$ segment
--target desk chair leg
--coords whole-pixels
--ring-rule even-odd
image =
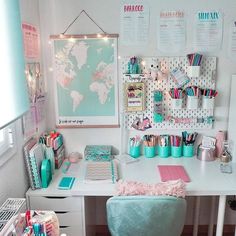
[[[195,204],[194,219],[193,234],[193,236],[197,236],[198,234],[199,217],[200,209],[200,196],[198,196],[197,195]]]
[[[211,207],[210,220],[208,228],[208,236],[213,236],[214,223],[215,207],[216,198],[217,197],[213,196],[211,198]]]
[[[223,234],[224,219],[225,211],[226,200],[226,196],[220,195],[219,201],[218,212],[217,223],[216,236],[222,236]]]

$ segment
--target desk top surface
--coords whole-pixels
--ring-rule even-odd
[[[117,157],[120,161],[120,175],[123,180],[131,181],[135,181],[152,184],[161,182],[159,173],[157,169],[157,165],[183,165],[191,180],[192,181],[186,184],[186,196],[199,196],[222,195],[236,195],[236,163],[232,163],[233,170],[233,174],[221,173],[220,168],[220,164],[218,160],[210,162],[199,161],[196,157],[190,158],[149,158],[141,157],[136,161],[131,163],[127,163],[127,155],[122,155]],[[92,181],[88,183],[84,181],[85,163],[86,162],[82,161],[77,164],[71,164],[74,166],[69,169],[68,173],[63,174],[61,170],[56,171],[53,177],[53,180],[48,188],[36,190],[37,191],[28,190],[27,195],[36,196],[110,196],[115,195],[115,184],[110,183],[103,181]],[[62,176],[75,176],[76,180],[71,190],[58,190],[57,188]]]

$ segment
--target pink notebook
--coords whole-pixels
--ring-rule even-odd
[[[180,165],[159,165],[157,166],[160,174],[161,180],[161,181],[165,182],[165,181],[181,179],[185,182],[190,182],[190,179],[184,167]]]

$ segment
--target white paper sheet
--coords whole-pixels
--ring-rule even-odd
[[[229,28],[230,28],[229,40],[229,44],[228,53],[231,60],[236,61],[236,20],[232,22]]]
[[[193,26],[193,40],[194,48],[198,51],[215,51],[220,49],[221,47],[222,41],[223,19],[222,14],[218,11],[200,11],[195,14],[195,16]]]
[[[130,1],[126,1],[121,4],[121,40],[122,44],[127,45],[143,45],[148,43],[149,27],[149,15],[150,10],[148,5],[145,1],[139,2]]]
[[[157,32],[158,48],[160,51],[170,53],[174,53],[179,52],[185,49],[186,41],[186,26],[185,15],[183,11],[161,11],[160,13]]]

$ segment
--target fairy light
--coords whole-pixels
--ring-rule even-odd
[[[51,67],[49,67],[49,71],[52,72],[53,70],[53,68]]]
[[[103,37],[104,41],[108,41],[108,39],[107,35]]]
[[[67,40],[70,42],[74,43],[75,42],[75,38],[71,37]]]
[[[121,56],[118,56],[119,61],[121,58]]]
[[[141,63],[143,67],[144,66],[146,65],[146,61],[142,61]]]
[[[87,39],[87,36],[85,34],[84,39]]]
[[[97,36],[97,38],[101,38],[102,37],[101,34],[98,33]]]

